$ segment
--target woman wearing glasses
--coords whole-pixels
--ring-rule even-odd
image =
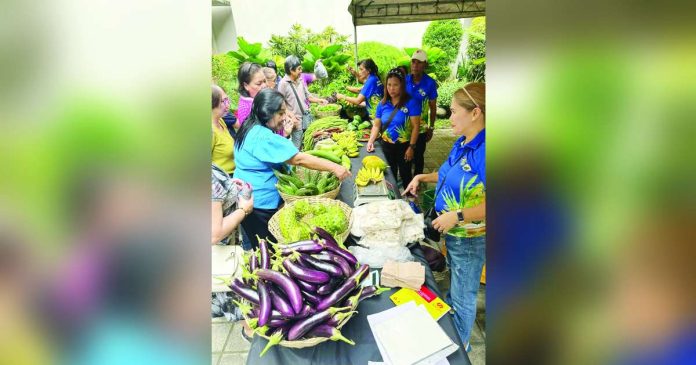
[[[222,118],[228,113],[230,106],[230,101],[223,89],[216,85],[212,85],[212,111],[211,115],[212,131],[212,162],[226,172],[227,174],[232,175],[235,169],[233,150],[234,146],[234,140]]]
[[[451,271],[451,288],[446,300],[455,310],[455,326],[463,343],[468,343],[471,331],[476,315],[476,299],[482,270],[485,260],[485,186],[486,182],[485,157],[485,83],[470,83],[455,92],[451,105],[452,114],[450,120],[454,135],[462,136],[455,141],[449,156],[437,172],[416,175],[403,194],[416,194],[420,182],[437,183],[434,207],[438,217],[432,221],[433,228],[445,234],[447,257]]]
[[[398,68],[388,71],[383,99],[377,104],[374,121],[369,140],[366,147],[367,152],[373,152],[376,139],[381,136],[383,150],[388,163],[395,178],[400,174],[403,188],[407,187],[412,180],[411,164],[414,154],[420,123],[421,107],[417,100],[410,98],[405,89],[405,76]]]

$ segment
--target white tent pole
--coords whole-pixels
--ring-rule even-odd
[[[356,15],[356,6],[354,1],[353,4],[353,14],[354,34],[354,49],[355,65],[356,70],[358,66],[358,55],[357,36]]]

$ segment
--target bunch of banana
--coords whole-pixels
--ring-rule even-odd
[[[357,141],[357,134],[352,131],[345,131],[338,133],[333,133],[332,138],[345,152],[348,157],[354,158],[359,156],[359,147],[362,147],[362,144]]]
[[[384,173],[380,169],[376,168],[370,168],[363,167],[359,171],[355,179],[356,184],[359,186],[365,186],[372,182],[376,183],[384,179]]]

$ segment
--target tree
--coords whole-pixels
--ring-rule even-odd
[[[445,57],[442,57],[435,62],[431,63],[431,67],[439,80],[447,79],[451,73],[450,66],[455,60],[458,54],[464,32],[463,28],[459,20],[438,20],[430,23],[425,32],[422,40],[423,46],[436,47],[440,49],[445,53]]]

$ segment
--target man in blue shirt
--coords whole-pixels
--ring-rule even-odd
[[[423,173],[424,163],[424,155],[426,148],[426,144],[432,138],[434,125],[436,118],[437,105],[436,101],[438,96],[436,81],[424,72],[427,67],[427,55],[423,50],[419,49],[414,52],[411,61],[411,73],[406,76],[406,90],[409,95],[420,102],[422,111],[420,131],[414,154],[414,172],[413,176]]]

